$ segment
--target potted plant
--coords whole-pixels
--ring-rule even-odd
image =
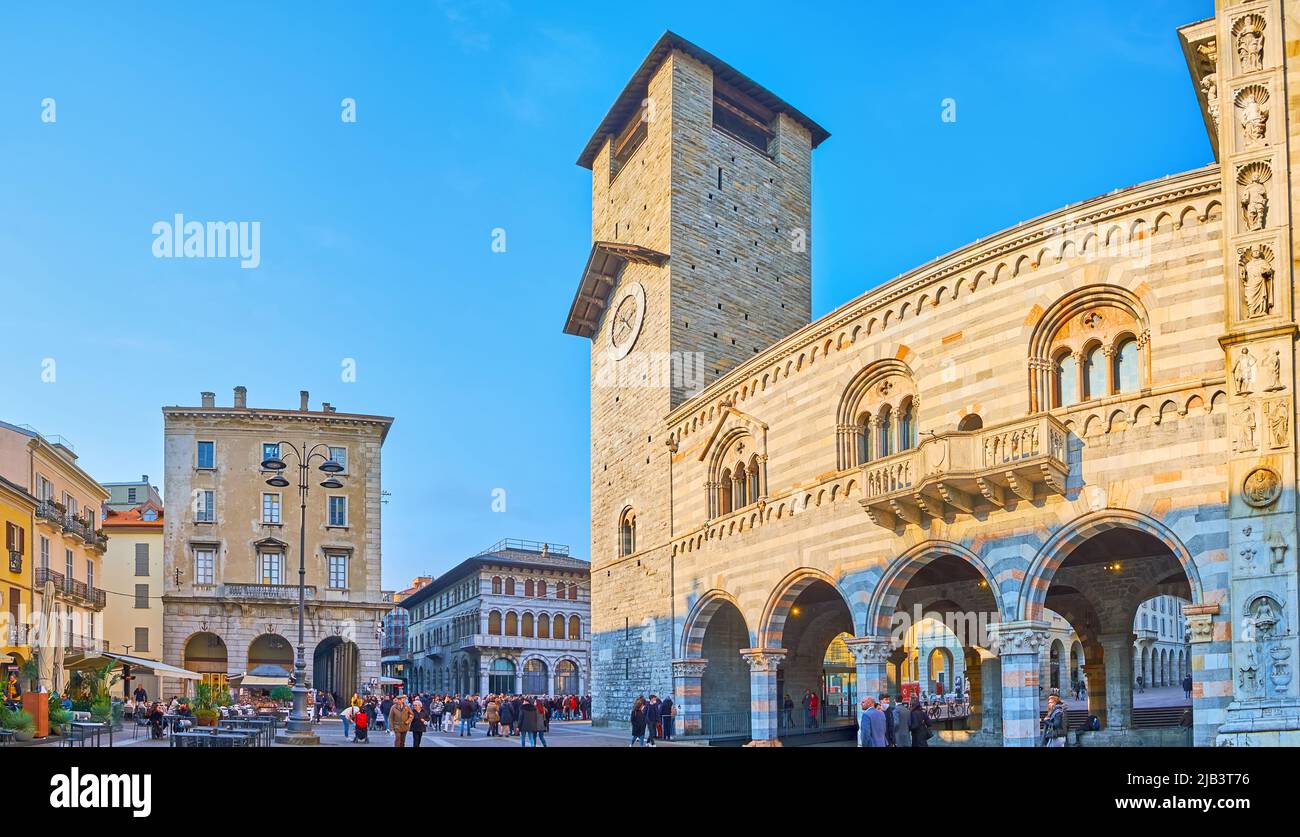
[[[197,682],[195,686],[195,695],[192,703],[193,713],[196,720],[196,726],[215,727],[219,714],[217,707],[217,689],[214,684],[206,682]]]
[[[21,666],[19,672],[21,677],[25,678],[28,682],[28,691],[36,691],[38,688],[38,683],[40,675],[40,667],[38,661],[34,658],[25,661]]]
[[[31,715],[26,711],[0,706],[0,728],[12,730],[16,733],[16,741],[31,741],[35,734],[35,724]]]

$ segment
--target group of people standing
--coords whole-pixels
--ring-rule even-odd
[[[900,701],[897,708],[889,695],[883,694],[878,697],[868,696],[862,699],[858,733],[858,747],[896,747],[901,746],[926,747],[933,734],[930,716],[918,697],[914,698],[909,706],[904,706]]]
[[[345,738],[357,743],[368,743],[370,730],[384,731],[393,736],[395,747],[404,747],[407,732],[411,734],[414,747],[419,748],[425,732],[457,733],[458,737],[471,737],[481,721],[487,726],[487,737],[519,737],[523,746],[547,746],[545,735],[549,730],[551,720],[584,720],[590,718],[590,698],[573,695],[561,696],[490,695],[435,695],[421,693],[414,696],[353,696],[347,707],[340,713]],[[330,713],[328,708],[317,714],[317,719]]]
[[[634,701],[630,717],[632,740],[629,746],[647,746],[654,747],[656,740],[672,741],[675,733],[676,706],[670,695],[665,695],[662,700],[654,693],[647,698],[641,695]]]

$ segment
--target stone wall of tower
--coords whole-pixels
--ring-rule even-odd
[[[713,81],[711,68],[681,53],[674,54],[672,181],[672,341],[674,350],[700,353],[706,385],[808,323],[811,318],[811,139],[809,130],[784,114],[779,115],[769,156],[713,127]],[[673,407],[692,395],[684,386],[674,386]]]
[[[667,645],[655,645],[654,636],[670,636],[671,630],[651,628],[646,641],[642,623],[669,607],[668,569],[664,545],[669,541],[669,508],[653,501],[668,491],[667,453],[661,437],[654,434],[671,405],[669,390],[655,379],[656,364],[670,356],[671,269],[629,263],[610,295],[610,303],[591,346],[592,697],[595,722],[624,717],[631,695],[654,690],[653,661],[668,657]],[[670,251],[671,178],[674,57],[670,56],[650,79],[647,94],[647,137],[616,176],[611,177],[611,143],[607,140],[592,166],[592,240],[642,245],[665,254]],[[618,361],[609,353],[608,328],[611,314],[634,281],[645,289],[646,311],[640,333],[629,355]],[[619,557],[618,520],[627,507],[637,511],[637,553]]]

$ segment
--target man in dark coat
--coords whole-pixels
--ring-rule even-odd
[[[651,694],[645,707],[646,721],[646,735],[648,746],[654,747],[657,733],[657,728],[662,716],[662,707],[656,695]]]
[[[671,695],[666,695],[661,704],[661,715],[663,727],[663,740],[668,741],[672,740],[674,732],[674,726],[675,718],[673,713],[674,709],[674,704]]]
[[[515,731],[515,726],[517,721],[516,708],[514,702],[507,698],[503,698],[499,706],[500,722],[501,726],[505,728],[507,736],[513,735]]]
[[[886,726],[885,731],[887,746],[892,747],[896,746],[896,725],[894,707],[888,694],[881,694],[880,699],[879,706],[885,717]]]

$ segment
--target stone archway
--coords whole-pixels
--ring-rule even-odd
[[[1044,544],[1032,562],[1024,582],[1019,614],[1024,619],[1039,619],[1046,606],[1065,614],[1057,601],[1073,602],[1078,620],[1073,623],[1088,652],[1087,680],[1089,697],[1087,711],[1101,721],[1104,734],[1088,734],[1101,744],[1148,746],[1176,739],[1157,730],[1139,729],[1133,724],[1133,695],[1139,678],[1146,691],[1164,685],[1168,676],[1168,657],[1162,657],[1157,628],[1144,629],[1137,616],[1142,603],[1158,596],[1176,596],[1198,606],[1204,601],[1201,577],[1189,550],[1167,525],[1131,510],[1108,509],[1087,514],[1059,530]],[[1195,713],[1194,739],[1202,744],[1213,739],[1212,713]],[[1210,672],[1216,669],[1203,663],[1191,665],[1193,670]],[[1193,645],[1194,655],[1208,647]]]
[[[829,648],[840,635],[855,631],[851,605],[838,584],[826,574],[813,568],[801,568],[784,577],[769,598],[760,621],[759,645],[743,652],[750,667],[751,735],[756,744],[771,744],[781,737],[821,732],[825,727],[856,724],[857,683],[840,689],[836,703],[826,705],[825,661]]]
[[[311,679],[313,688],[320,689],[333,694],[338,705],[343,705],[353,695],[361,692],[360,652],[356,643],[339,636],[333,636],[319,642],[313,651]]]
[[[674,661],[674,688],[684,735],[701,735],[712,738],[718,738],[748,735],[750,728],[750,671],[740,652],[752,646],[753,642],[738,601],[726,591],[714,589],[700,597],[690,611],[684,625],[680,658]]]
[[[203,631],[191,635],[184,644],[182,655],[182,667],[201,675],[203,681],[219,686],[224,686],[229,675],[228,666],[228,651],[224,640],[215,633]]]

